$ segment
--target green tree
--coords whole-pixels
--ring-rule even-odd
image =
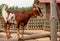
[[[8,5],[4,4],[1,4],[0,7],[0,17],[2,15],[1,12],[2,14],[2,9],[4,5],[6,5],[6,10],[8,7]]]

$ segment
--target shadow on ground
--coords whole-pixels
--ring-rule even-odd
[[[18,41],[24,41],[24,40],[19,38]]]

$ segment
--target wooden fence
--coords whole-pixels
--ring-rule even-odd
[[[31,18],[28,22],[28,23],[25,28],[25,29],[30,30],[40,30],[41,29],[46,30],[50,30],[50,20],[43,19],[37,18]],[[3,29],[4,29],[4,23],[2,18],[0,18],[0,28]],[[57,28],[59,31],[60,29],[60,25],[58,20],[56,20]],[[11,29],[16,29],[16,25],[11,25]],[[21,25],[20,28],[21,30]]]

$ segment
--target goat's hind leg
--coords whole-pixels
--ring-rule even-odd
[[[8,24],[7,31],[8,29],[7,33],[8,31],[8,39],[11,38],[10,29],[10,24]]]
[[[7,27],[7,22],[6,24],[5,22],[4,27],[6,34],[8,40],[8,38]]]
[[[19,25],[20,24],[16,25],[17,29],[17,36],[19,40],[20,36],[20,34],[19,36],[20,32]]]
[[[24,26],[22,26],[22,31],[21,38],[25,37],[24,36]]]

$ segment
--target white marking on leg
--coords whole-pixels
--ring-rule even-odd
[[[8,18],[8,21],[11,23],[15,23],[16,25],[15,14],[11,13],[10,14]]]
[[[13,21],[15,19],[15,14],[13,14],[11,13],[9,14],[8,20],[10,20],[12,18]],[[13,17],[13,18],[12,17]]]

